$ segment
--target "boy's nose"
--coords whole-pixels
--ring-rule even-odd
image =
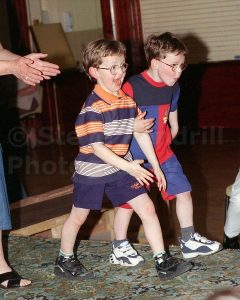
[[[117,72],[117,74],[123,74],[124,73],[121,67],[118,67]]]

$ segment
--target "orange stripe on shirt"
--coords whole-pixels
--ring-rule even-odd
[[[136,107],[136,103],[130,98],[128,99],[124,99],[126,100],[120,99],[110,105],[107,104],[103,101],[99,101],[93,104],[92,107],[93,108],[100,112],[112,111],[112,110],[124,108],[132,108]]]
[[[128,144],[118,144],[114,145],[110,144],[104,144],[105,146],[118,155],[124,156],[128,152],[129,146]],[[80,147],[79,151],[82,153],[86,154],[90,154],[93,153],[93,148],[90,146],[82,146],[84,147]]]
[[[97,122],[89,122],[82,125],[77,125],[75,128],[75,132],[76,130],[77,137],[82,137],[88,134],[99,132],[103,132],[103,126],[102,122],[95,121]]]

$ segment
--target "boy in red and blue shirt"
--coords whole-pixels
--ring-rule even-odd
[[[147,116],[154,119],[155,123],[150,134],[154,146],[155,152],[167,182],[167,190],[162,192],[162,196],[164,200],[171,200],[176,198],[176,211],[181,230],[180,244],[182,252],[184,258],[191,258],[201,255],[207,255],[215,253],[222,249],[222,245],[218,242],[209,240],[195,231],[193,223],[193,209],[191,193],[191,186],[183,171],[181,166],[171,148],[171,142],[176,137],[178,130],[178,126],[177,107],[180,90],[178,80],[182,72],[186,68],[185,59],[187,51],[186,47],[177,37],[168,32],[158,35],[153,34],[148,37],[144,46],[148,69],[141,73],[132,77],[124,84],[123,89],[126,93],[134,99],[141,110],[147,112]],[[110,259],[110,263],[122,264],[122,258],[117,255],[114,250],[114,245],[126,240],[127,230],[132,213],[131,207],[127,204],[120,207],[117,212],[114,225],[115,233],[115,238]],[[144,154],[139,147],[133,138],[130,149],[134,159],[144,159],[146,168],[151,168]],[[136,120],[134,127],[137,132],[143,128],[136,124],[142,120]],[[137,265],[137,261],[132,263],[132,266]]]

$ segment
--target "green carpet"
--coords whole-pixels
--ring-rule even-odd
[[[67,300],[86,299],[91,300],[96,299],[145,299],[149,300],[154,299],[162,299],[166,300],[171,299],[186,300],[191,299],[198,300],[205,299],[209,295],[220,289],[232,287],[236,286],[240,284],[240,270],[239,266],[240,256],[240,252],[236,250],[225,250],[211,256],[197,258],[193,259],[194,267],[192,270],[173,280],[163,282],[157,277],[149,246],[145,245],[136,244],[136,247],[146,260],[145,266],[135,268],[131,268],[115,266],[108,263],[108,256],[110,252],[110,244],[106,242],[86,241],[82,241],[78,248],[78,252],[84,265],[89,269],[94,270],[96,277],[91,280],[81,282],[64,280],[55,277],[53,273],[54,263],[59,247],[60,240],[34,238],[10,237],[8,243],[9,260],[13,267],[21,274],[33,280],[33,284],[27,288],[8,290],[0,289],[0,299],[37,300],[53,300],[62,299]],[[180,247],[174,246],[170,248],[171,253],[181,257]]]

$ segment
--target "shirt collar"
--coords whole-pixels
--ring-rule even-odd
[[[120,88],[119,92],[119,96],[116,96],[107,92],[108,91],[103,90],[101,86],[97,84],[94,87],[94,88],[93,92],[97,94],[100,98],[109,104],[111,104],[118,99],[123,98],[129,98]]]
[[[162,87],[166,86],[166,84],[162,82],[157,82],[152,79],[147,72],[147,70],[146,70],[141,73],[141,74],[144,79],[152,85],[156,87]]]

